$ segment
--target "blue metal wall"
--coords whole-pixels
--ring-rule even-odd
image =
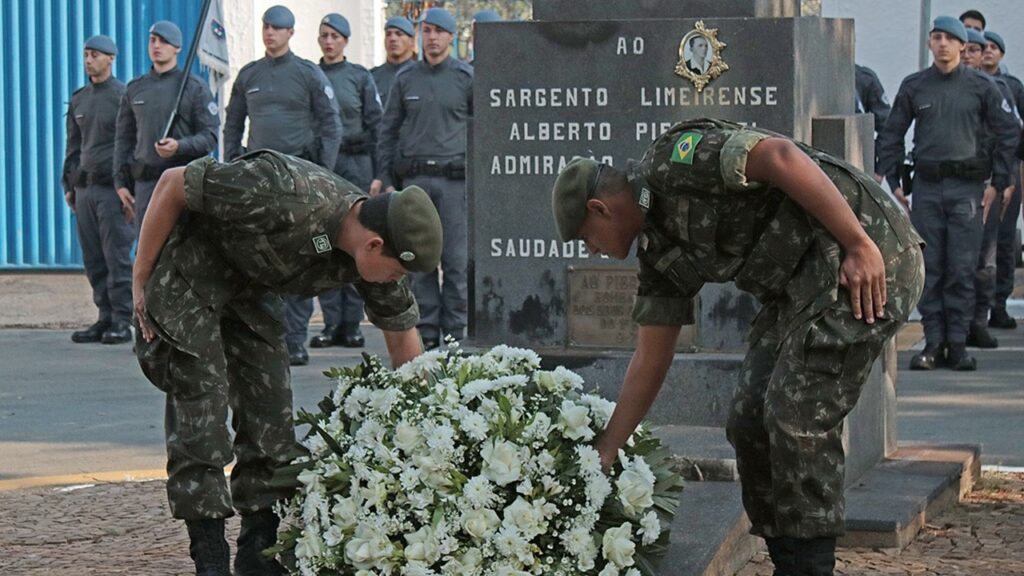
[[[148,27],[152,22],[164,19],[173,21],[183,30],[184,40],[179,62],[183,63],[199,16],[203,0],[0,0],[0,175],[0,269],[56,269],[81,267],[81,259],[74,218],[64,202],[60,179],[65,143],[65,114],[71,93],[86,83],[82,45],[89,36],[100,33],[110,35],[118,44],[119,54],[115,61],[115,75],[125,82],[149,70],[147,53]]]

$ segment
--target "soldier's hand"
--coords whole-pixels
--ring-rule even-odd
[[[134,314],[143,337],[146,342],[150,342],[155,338],[155,333],[147,321],[145,299],[145,291],[146,279],[141,279],[137,277],[133,280],[133,288],[132,286]]]
[[[135,204],[135,200],[132,194],[127,188],[121,187],[116,190],[118,196],[122,204],[122,210],[125,216],[126,221],[130,222],[134,220],[135,214],[134,208]]]
[[[154,146],[157,153],[161,158],[171,158],[177,153],[179,145],[177,140],[170,138],[164,138],[155,143]]]
[[[393,192],[396,190],[394,186],[388,186],[385,192]]]
[[[75,212],[74,199],[72,192],[65,192],[64,196],[66,203],[70,209],[73,213]]]
[[[1004,219],[1008,208],[1012,200],[1015,190],[1015,185],[1011,185],[1003,190],[1002,196],[1000,218],[1000,222]]]
[[[983,223],[987,222],[988,216],[996,196],[996,190],[992,185],[987,185],[983,193],[981,204],[983,211]]]
[[[375,196],[380,194],[383,183],[380,179],[374,179],[371,183],[369,190],[369,196]]]
[[[893,194],[900,203],[904,208],[908,214],[911,212],[911,209],[909,201],[904,194],[902,188],[899,187],[893,190]]]
[[[876,173],[872,175],[874,179],[879,185],[883,183],[884,178],[882,175]]]
[[[884,318],[884,307],[887,301],[884,261],[878,248],[870,238],[865,237],[865,241],[847,250],[840,269],[840,284],[848,289],[850,293],[852,311],[855,318],[872,325],[876,318]]]
[[[611,471],[618,454],[619,447],[610,445],[606,441],[604,443],[605,437],[603,436],[597,440],[596,447],[599,453],[602,468],[607,474]]]

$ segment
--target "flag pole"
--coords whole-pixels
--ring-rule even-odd
[[[190,73],[191,68],[194,62],[199,42],[212,0],[204,0],[200,17],[187,56],[183,75],[173,107],[164,131],[162,132],[161,140],[166,139],[171,132],[174,122],[178,115],[178,110]]]

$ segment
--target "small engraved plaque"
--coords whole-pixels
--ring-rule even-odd
[[[609,350],[623,349],[632,350],[636,347],[637,326],[632,319],[632,311],[638,284],[636,268],[605,267],[581,267],[569,266],[567,272],[569,293],[568,304],[568,347],[597,347]],[[695,333],[694,326],[682,326],[676,348],[679,352],[694,351]]]

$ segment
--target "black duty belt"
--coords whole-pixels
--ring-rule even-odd
[[[929,181],[939,181],[946,178],[958,178],[968,180],[986,180],[991,174],[991,162],[986,158],[973,158],[965,160],[929,161],[917,160],[914,169],[916,174]]]
[[[400,177],[405,178],[420,176],[442,177],[454,180],[465,179],[465,162],[462,158],[455,160],[435,160],[403,159],[396,163],[396,171]]]

